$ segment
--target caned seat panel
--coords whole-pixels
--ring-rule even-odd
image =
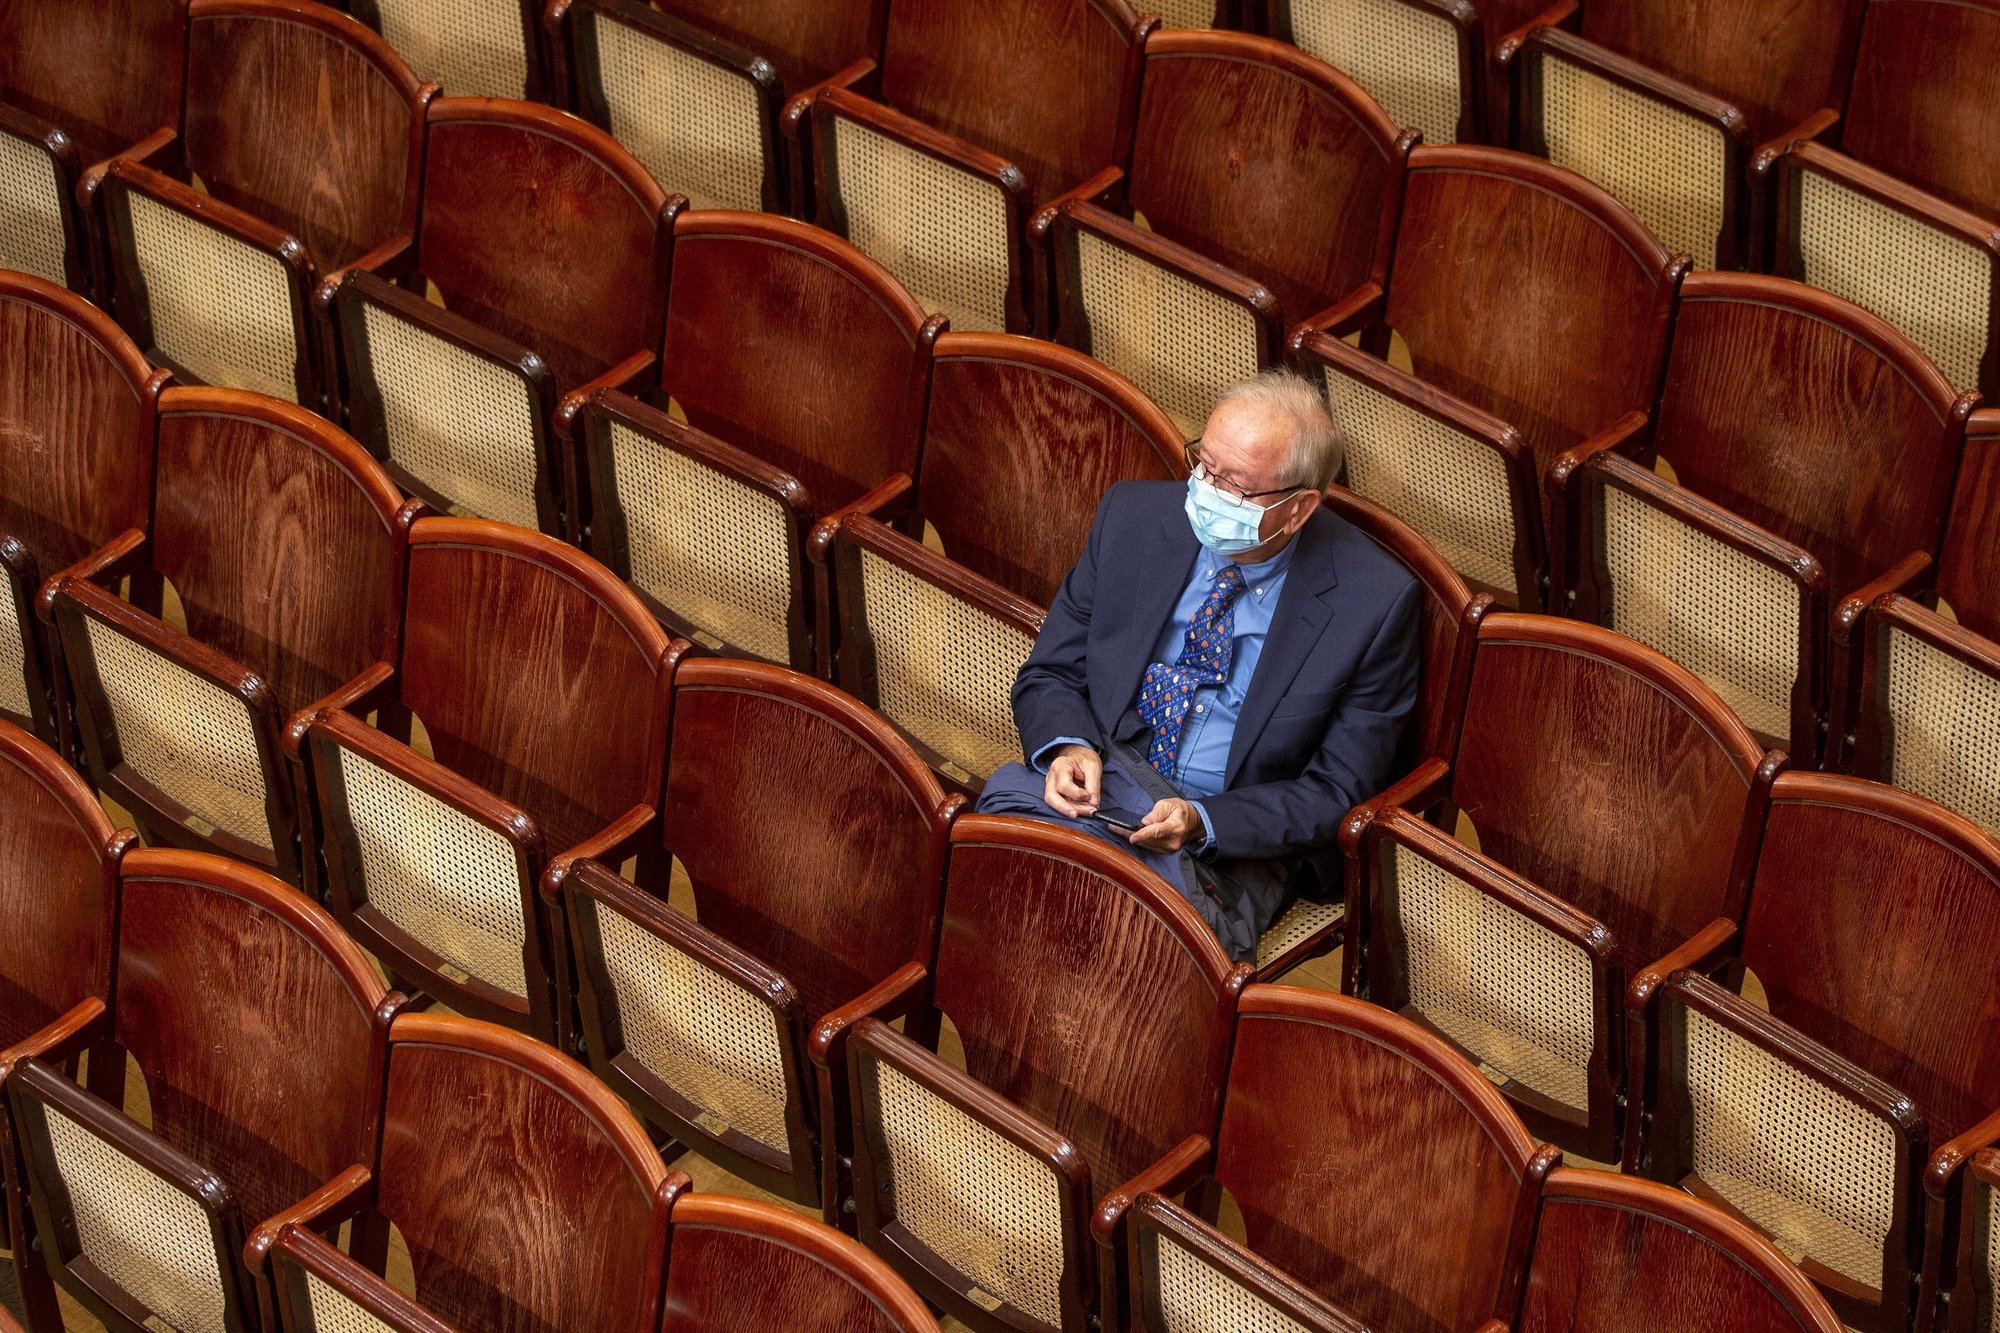
[[[452,501],[454,510],[536,529],[536,400],[526,383],[508,368],[439,337],[383,307],[368,302],[362,306],[362,324],[375,394],[379,401],[390,460],[431,491]]]
[[[833,151],[848,240],[897,275],[927,312],[947,314],[953,329],[961,331],[1004,331],[1010,270],[1006,198],[998,187],[849,120],[833,120]]]
[[[1160,17],[1163,27],[1183,29],[1207,29],[1212,27],[1216,8],[1212,0],[1148,0],[1145,11],[1155,13]]]
[[[1713,269],[1725,215],[1724,187],[1728,177],[1727,142],[1721,128],[1570,62],[1551,50],[1540,55],[1542,98],[1540,114],[1549,160],[1591,179],[1639,216],[1671,251],[1691,255],[1695,268]]]
[[[418,942],[470,976],[518,997],[528,995],[523,954],[526,940],[522,888],[513,849],[504,837],[344,747],[338,754],[348,817],[357,842],[368,904]]]
[[[1020,747],[1009,701],[1013,680],[1034,647],[1032,637],[865,549],[859,553],[868,628],[875,652],[880,708],[892,721],[966,774],[983,779],[1018,756]]]
[[[775,1011],[740,986],[599,901],[595,914],[625,1047],[646,1069],[697,1108],[697,1121],[713,1134],[732,1129],[782,1153],[788,1146],[784,1049]]]
[[[1338,902],[1315,902],[1301,899],[1295,903],[1259,938],[1257,962],[1260,967],[1283,954],[1286,950],[1302,942],[1315,932],[1341,918],[1345,906]]]
[[[613,136],[644,164],[665,189],[686,195],[692,208],[756,211],[762,207],[766,172],[758,90],[746,77],[670,43],[656,40],[598,11],[584,11],[584,19],[593,25],[602,90]]]
[[[383,36],[422,79],[439,81],[448,95],[521,98],[528,83],[528,54],[519,0],[374,0]]]
[[[67,245],[63,219],[63,183],[51,158],[40,147],[0,130],[0,267],[25,272],[63,286],[67,282],[64,261]]]
[[[223,1278],[208,1217],[194,1199],[159,1178],[94,1133],[52,1107],[43,1106],[51,1150],[72,1206],[82,1255],[177,1333],[221,1333],[225,1326]]]
[[[1091,355],[1128,376],[1172,417],[1186,439],[1198,437],[1217,398],[1227,386],[1254,376],[1258,370],[1258,327],[1254,315],[1241,305],[1087,231],[1076,232],[1082,306],[1089,326]]]
[[[1696,1010],[1688,1010],[1686,1062],[1695,1172],[1706,1184],[1776,1240],[1791,1256],[1805,1255],[1856,1282],[1877,1290],[1882,1285],[1883,1247],[1894,1218],[1895,1139],[1891,1126]]]
[[[135,190],[127,192],[135,260],[145,288],[154,346],[197,379],[211,385],[255,391],[288,402],[297,402],[296,368],[299,357],[288,271],[277,258],[241,243],[225,233]]]
[[[624,519],[632,582],[697,630],[762,659],[784,663],[790,660],[788,614],[793,594],[788,510],[776,499],[614,420],[609,426],[613,474]]]
[[[1888,633],[1886,672],[1892,742],[1888,777],[1895,785],[1922,795],[1966,816],[2000,837],[2000,681],[1936,648],[1919,637],[1892,627]]]
[[[1407,976],[1411,1008],[1491,1070],[1580,1112],[1588,1107],[1587,1074],[1594,1039],[1592,975],[1588,956],[1576,946],[1465,883],[1451,872],[1405,847],[1395,848],[1395,882],[1399,917],[1407,944]]]
[[[1982,1184],[1978,1192],[1984,1195],[1984,1208],[1987,1232],[1984,1258],[1990,1297],[1987,1315],[1989,1330],[2000,1330],[2000,1188]]]
[[[1612,586],[1610,627],[1659,651],[1689,669],[1714,688],[1752,730],[1771,737],[1790,734],[1790,695],[1799,672],[1800,602],[1796,587],[1778,572],[1617,487],[1604,487],[1603,546]]]
[[[1425,6],[1398,0],[1294,0],[1291,7],[1294,43],[1349,76],[1374,98],[1400,127],[1420,130],[1426,144],[1455,143],[1462,114],[1462,78],[1458,32],[1449,18]]]
[[[1215,1269],[1167,1234],[1158,1236],[1157,1254],[1160,1310],[1166,1333],[1307,1333],[1305,1327]]]
[[[1057,1180],[1049,1167],[891,1066],[877,1062],[874,1066],[882,1136],[887,1152],[897,1222],[989,1296],[1007,1302],[1044,1323],[1061,1327],[1060,1281],[1064,1262],[1061,1200]]]
[[[1389,510],[1429,541],[1462,576],[1488,587],[1513,590],[1517,583],[1514,561],[1516,535],[1506,467],[1501,457],[1482,443],[1330,366],[1322,369],[1330,414],[1347,439],[1346,467],[1348,488]]]
[[[247,705],[234,695],[87,615],[84,619],[100,685],[111,714],[123,763],[195,817],[260,848],[273,847],[257,733]]]
[[[23,608],[16,603],[12,580],[0,575],[0,711],[24,718],[32,715],[32,705],[27,678],[27,651],[22,632],[21,615]]]
[[[1981,364],[1990,339],[1993,272],[1991,257],[1970,242],[1945,233],[1820,173],[1804,169],[1797,174],[1799,275],[1804,281],[1851,301],[1893,325],[1918,345],[1953,385],[1962,391],[1978,388]]]
[[[367,1311],[345,1294],[310,1272],[305,1272],[304,1279],[311,1310],[313,1333],[394,1333],[393,1327]]]

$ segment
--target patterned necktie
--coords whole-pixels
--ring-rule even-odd
[[[1234,603],[1247,586],[1239,566],[1229,563],[1214,576],[1212,587],[1189,623],[1182,652],[1174,665],[1152,663],[1142,679],[1136,709],[1152,731],[1147,760],[1164,776],[1173,777],[1186,719],[1197,686],[1222,684],[1229,674],[1233,656]]]

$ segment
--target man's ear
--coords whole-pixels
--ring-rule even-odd
[[[1321,491],[1308,489],[1300,492],[1289,502],[1298,505],[1295,513],[1287,522],[1287,532],[1297,532],[1318,508],[1324,499]]]

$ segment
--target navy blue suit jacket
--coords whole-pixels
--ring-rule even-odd
[[[1201,799],[1211,821],[1216,855],[1226,858],[1296,858],[1318,884],[1293,882],[1298,891],[1331,895],[1340,889],[1337,832],[1350,808],[1386,787],[1417,688],[1421,653],[1420,586],[1407,570],[1344,520],[1322,507],[1301,528],[1275,613],[1231,743],[1224,792]],[[1140,680],[1192,571],[1199,546],[1183,510],[1184,483],[1133,480],[1111,488],[1099,506],[1084,554],[1065,579],[1012,693],[1013,711],[1028,757],[1061,736],[1119,740],[1144,752],[1147,729],[1134,708]]]

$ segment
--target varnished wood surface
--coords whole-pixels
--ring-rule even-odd
[[[1968,430],[1937,572],[1937,589],[1962,625],[1988,638],[2000,640],[2000,420],[1988,420],[1985,413],[1977,413]]]
[[[409,167],[417,79],[371,30],[321,4],[297,0],[196,0],[190,15],[184,146],[187,164],[217,198],[286,229],[303,242],[322,272],[351,262],[404,228]]]
[[[738,44],[772,62],[789,94],[798,92],[858,60],[879,55],[888,0],[816,0],[802,5],[791,0],[652,0],[657,8]]]
[[[1990,219],[2000,215],[2000,163],[1992,152],[1993,128],[2000,113],[2000,7],[1987,0],[1873,0],[1866,11],[1841,142],[1847,152]]]
[[[101,160],[162,128],[178,124],[183,70],[185,0],[5,0],[0,3],[0,98],[63,128],[76,140],[86,163]]]

